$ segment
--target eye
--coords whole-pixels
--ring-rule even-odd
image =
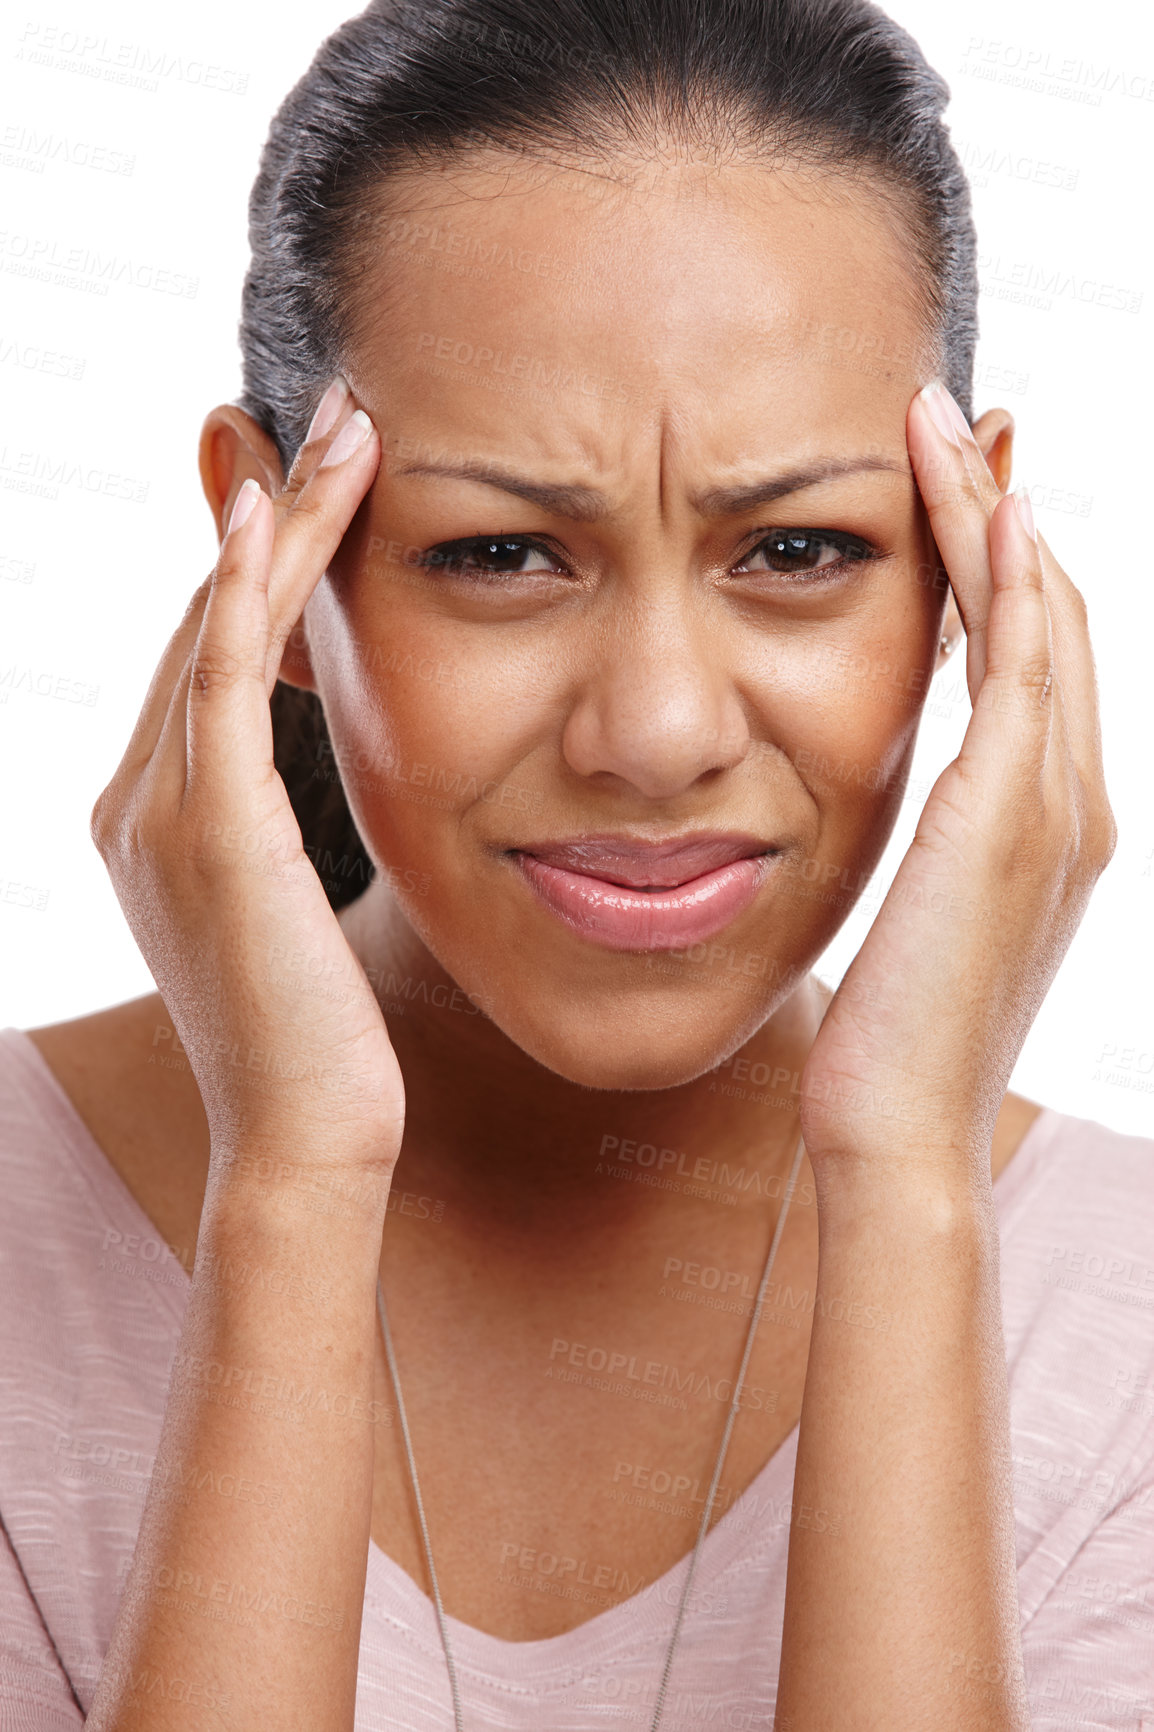
[[[739,571],[766,570],[782,576],[799,576],[812,571],[827,575],[841,574],[852,566],[878,556],[876,549],[859,537],[837,532],[798,528],[774,529],[763,536],[735,569]],[[758,559],[764,559],[765,565],[757,565]]]
[[[474,536],[440,544],[427,550],[417,562],[421,568],[451,576],[471,578],[481,581],[525,575],[546,569],[548,575],[557,575],[560,562],[544,544],[528,538]],[[528,555],[531,563],[525,564]]]

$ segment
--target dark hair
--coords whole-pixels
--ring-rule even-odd
[[[939,344],[941,375],[969,417],[976,328],[976,248],[967,182],[941,117],[950,92],[910,36],[869,0],[419,0],[377,0],[327,39],[274,118],[250,201],[251,264],[244,284],[241,327],[245,386],[239,402],[273,438],[287,470],[325,384],[344,365],[354,309],[357,251],[367,217],[384,209],[387,177],[399,170],[440,165],[453,155],[489,146],[554,161],[594,163],[611,176],[622,155],[642,156],[659,129],[730,152],[864,177],[901,220],[911,259],[911,284],[926,326]],[[339,783],[319,699],[278,683],[273,698],[275,758],[331,903],[337,908],[358,896],[372,872]]]

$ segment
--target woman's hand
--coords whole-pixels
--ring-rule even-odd
[[[401,1076],[376,999],[326,899],[274,763],[269,701],[287,639],[376,474],[381,454],[377,433],[339,381],[318,415],[275,502],[248,480],[240,490],[215,571],[197,591],[160,662],[123,760],[93,810],[92,831],[128,920],[188,1054],[208,1118],[214,1156],[267,1145],[391,1172],[400,1147],[404,1102]],[[338,415],[326,428],[325,404]]]
[[[1103,783],[1094,673],[1082,597],[1031,529],[1028,504],[1002,496],[952,397],[932,388],[913,399],[906,422],[912,466],[965,627],[972,715],[958,756],[936,780],[911,844],[869,933],[830,1004],[800,1079],[803,1134],[818,1186],[821,1249],[794,1480],[794,1505],[827,1511],[824,1534],[797,1522],[791,1532],[776,1723],[779,1732],[851,1726],[893,1732],[1026,1732],[1030,1722],[1017,1589],[1011,1436],[990,1152],[994,1123],[1018,1052],[1114,847],[1115,827]],[[883,1304],[895,1320],[889,1331],[846,1325],[853,1305]]]
[[[1083,598],[1032,528],[1028,499],[1001,495],[957,404],[943,386],[919,392],[907,413],[907,442],[916,478],[967,634],[967,675],[973,711],[959,754],[935,781],[912,842],[872,927],[829,1006],[801,1079],[803,1135],[812,1161],[846,1156],[935,1165],[959,1149],[987,1163],[994,1122],[1021,1046],[1084,912],[1092,888],[1114,851],[1116,829],[1104,786],[1094,670]]]
[[[212,1158],[195,1265],[146,1507],[88,1724],[97,1732],[149,1732],[200,1725],[207,1690],[227,1692],[233,1724],[341,1732],[354,1726],[360,1625],[372,1510],[376,1425],[387,1420],[374,1397],[377,1283],[387,1199],[404,1123],[402,1079],[378,1006],[315,875],[273,759],[269,700],[287,638],[344,534],[380,463],[379,438],[340,384],[323,405],[276,501],[245,481],[213,576],[198,590],[155,675],[126,755],[93,812],[93,830],[122,904],[189,1056],[209,1120]],[[223,1498],[214,1487],[227,1483],[270,1486],[292,1519],[270,1523],[265,1505]],[[141,1689],[141,1680],[184,1680],[184,1708]],[[210,1620],[206,1585],[245,1605]],[[331,1207],[313,1208],[317,1180]]]

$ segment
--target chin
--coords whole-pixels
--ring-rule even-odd
[[[729,1059],[755,1034],[777,1007],[775,1002],[743,1006],[735,1022],[735,1006],[704,1005],[698,993],[664,997],[647,1008],[623,997],[613,1008],[584,1007],[570,1017],[558,1017],[558,1000],[538,1008],[521,1003],[507,1010],[488,1001],[484,1007],[490,1020],[535,1063],[570,1082],[590,1090],[632,1092],[669,1090],[691,1083]]]

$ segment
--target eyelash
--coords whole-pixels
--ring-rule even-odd
[[[767,572],[789,583],[813,582],[813,572],[823,577],[841,573],[880,556],[879,551],[861,537],[842,532],[789,527],[758,532],[758,539],[739,563],[743,565],[763,549],[792,540],[818,543],[841,550],[841,557],[833,562],[801,569]],[[439,544],[425,551],[417,562],[421,568],[484,583],[498,583],[503,579],[532,575],[526,572],[502,572],[477,564],[469,566],[463,557],[476,549],[495,547],[521,550],[536,549],[557,563],[561,563],[544,542],[531,536],[474,536]]]

